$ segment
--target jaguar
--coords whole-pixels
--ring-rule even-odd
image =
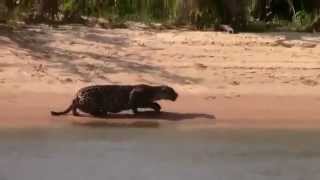
[[[178,98],[178,93],[171,87],[164,85],[158,86],[154,86],[143,84],[138,85],[94,85],[85,87],[78,90],[75,96],[72,101],[71,105],[65,110],[60,112],[51,111],[51,115],[55,116],[62,115],[66,114],[70,112],[75,116],[80,116],[78,110],[96,117],[106,117],[110,113],[118,113],[125,110],[132,110],[134,114],[139,114],[138,108],[148,108],[152,109],[156,112],[161,112],[161,107],[157,101],[162,100],[169,100],[174,101]]]

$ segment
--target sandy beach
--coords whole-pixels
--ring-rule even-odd
[[[58,28],[50,28],[46,26],[28,26],[11,32],[4,28],[0,29],[0,106],[2,110],[0,117],[0,127],[54,127],[75,124],[85,125],[130,126],[171,127],[187,130],[199,128],[215,128],[219,127],[238,128],[244,127],[265,128],[320,128],[320,121],[318,108],[320,104],[320,65],[319,61],[320,53],[320,37],[315,34],[293,33],[263,33],[259,34],[247,33],[231,34],[216,32],[206,32],[182,30],[166,30],[160,31],[135,27],[127,29],[103,29],[95,27],[69,26],[62,26]],[[50,110],[61,110],[66,108],[70,103],[74,93],[81,87],[94,84],[139,84],[141,83],[154,85],[165,84],[174,87],[180,95],[177,102],[161,102],[164,112],[159,115],[148,114],[143,117],[135,117],[129,114],[114,115],[107,119],[99,119],[87,117],[76,117],[72,116],[50,117]]]
[[[5,28],[0,27],[0,143],[0,180],[18,179],[31,180],[131,179],[157,179],[190,180],[199,179],[210,180],[214,179],[297,180],[305,179],[318,180],[320,176],[319,164],[320,160],[319,147],[320,107],[320,37],[316,34],[291,33],[235,34],[181,30],[167,30],[159,31],[134,27],[127,29],[104,29],[93,27],[71,26],[62,26],[58,28],[50,28],[46,26],[28,26],[11,31]],[[130,112],[110,115],[106,118],[94,118],[84,114],[80,118],[70,115],[54,117],[49,114],[51,110],[63,110],[70,104],[75,92],[84,86],[96,84],[139,84],[142,83],[154,85],[163,84],[171,86],[180,94],[176,102],[160,101],[164,111],[159,114],[148,112],[135,116]]]

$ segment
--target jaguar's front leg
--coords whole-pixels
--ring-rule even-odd
[[[133,107],[132,110],[133,113],[135,114],[139,114],[139,112],[137,107]]]
[[[150,108],[154,110],[155,112],[159,113],[161,111],[161,107],[158,103],[154,102],[150,103],[147,103],[143,105],[140,105],[137,107],[132,108],[133,113],[135,114],[139,114],[138,107],[141,108]]]
[[[161,107],[158,103],[154,102],[149,104],[145,107],[148,108],[150,108],[154,110],[155,112],[159,113],[161,111]]]
[[[152,103],[147,103],[139,106],[139,108],[150,108],[154,110],[155,112],[159,113],[161,109],[161,107],[158,103],[154,102],[150,102]]]

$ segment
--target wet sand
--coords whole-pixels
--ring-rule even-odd
[[[163,108],[163,112],[159,114],[149,112],[136,116],[129,111],[118,114],[113,114],[106,118],[95,118],[83,113],[81,117],[75,117],[70,114],[63,116],[51,116],[49,111],[54,110],[59,111],[65,109],[70,105],[73,94],[34,93],[26,92],[1,97],[0,106],[2,108],[0,128],[15,127],[62,127],[71,125],[94,126],[127,127],[137,127],[172,128],[189,130],[196,129],[206,129],[226,127],[231,128],[320,128],[319,120],[320,114],[317,107],[320,105],[320,99],[315,96],[262,96],[257,95],[229,96],[219,95],[215,96],[184,94],[180,95],[176,102],[164,101],[159,102]]]

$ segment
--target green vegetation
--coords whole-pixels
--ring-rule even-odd
[[[271,27],[281,26],[285,26],[289,29],[301,30],[312,27],[318,19],[320,4],[319,0],[2,0],[0,3],[0,21],[22,20],[28,23],[43,22],[49,23],[58,22],[70,23],[73,22],[82,22],[89,17],[103,18],[112,23],[117,23],[126,21],[157,22],[179,25],[191,25],[199,29],[210,28],[220,24],[228,24],[239,30],[265,30]]]

